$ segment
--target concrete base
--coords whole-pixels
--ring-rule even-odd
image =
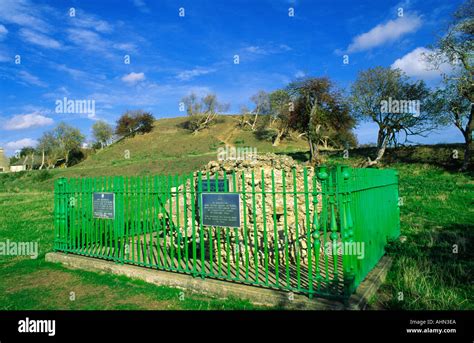
[[[306,295],[293,294],[288,292],[263,288],[213,279],[194,277],[189,275],[151,269],[125,264],[124,265],[109,261],[76,255],[53,252],[46,254],[46,261],[60,263],[68,268],[120,275],[142,280],[156,285],[167,286],[208,295],[213,297],[224,298],[231,296],[248,300],[255,304],[286,309],[321,310],[365,309],[368,301],[382,283],[391,264],[391,259],[384,256],[379,263],[358,288],[357,292],[350,298],[347,304],[337,301],[320,298],[309,299]]]

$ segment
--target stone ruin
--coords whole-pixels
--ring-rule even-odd
[[[201,171],[202,179],[226,177],[229,181],[229,192],[239,192],[241,204],[240,211],[240,228],[203,227],[203,235],[205,242],[205,250],[206,258],[210,258],[212,252],[214,263],[218,258],[218,243],[221,247],[220,260],[225,265],[229,256],[231,264],[237,263],[237,257],[242,265],[246,254],[244,241],[247,241],[248,253],[252,264],[257,258],[259,264],[264,263],[265,241],[266,241],[270,264],[275,263],[275,249],[278,253],[281,264],[286,252],[285,246],[288,246],[288,262],[294,264],[299,253],[301,263],[307,263],[307,236],[313,220],[314,208],[313,198],[317,199],[316,207],[319,214],[321,206],[320,183],[315,181],[313,167],[299,164],[289,156],[270,154],[257,155],[254,160],[214,161],[209,162]],[[181,185],[177,190],[179,194],[179,222],[184,223],[187,217],[187,228],[181,235],[187,237],[187,249],[191,249],[192,225],[191,198],[189,194],[191,190],[191,183],[189,179],[185,184]],[[196,236],[197,242],[200,243],[198,214],[195,219]],[[182,194],[185,190],[187,194],[186,212]],[[198,182],[198,171],[194,175],[194,181],[195,189]],[[177,222],[176,211],[173,211],[173,223]],[[228,257],[225,248],[229,244],[230,253]],[[252,172],[254,181],[254,192],[252,192]],[[305,185],[305,168],[307,177],[307,185]],[[196,213],[198,207],[196,198]],[[245,196],[241,193],[245,190]],[[196,245],[200,250],[200,244]]]

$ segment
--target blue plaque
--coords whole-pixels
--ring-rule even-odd
[[[208,180],[206,179],[202,180],[202,192],[225,192],[229,190],[229,180],[227,179],[218,179],[217,182],[217,191],[216,188],[216,178],[212,178]]]
[[[93,218],[111,219],[115,219],[115,193],[93,193]]]
[[[202,193],[201,209],[202,221],[203,225],[206,226],[232,227],[236,228],[240,227],[240,195],[237,193]]]

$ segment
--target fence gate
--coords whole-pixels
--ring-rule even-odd
[[[112,177],[69,179],[59,178],[55,183],[55,250],[151,268],[188,274],[195,277],[219,279],[263,287],[328,297],[347,298],[383,255],[387,239],[399,236],[398,179],[394,170],[355,169],[340,167],[329,169],[323,166],[315,172],[311,169],[272,170],[266,169],[257,171],[207,174],[197,173],[186,175],[143,177]]]

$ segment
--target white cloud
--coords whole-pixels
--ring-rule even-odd
[[[145,80],[145,76],[144,73],[138,73],[132,72],[130,73],[125,75],[120,79],[124,82],[130,85],[133,85],[141,81]]]
[[[269,43],[264,46],[259,46],[253,45],[244,47],[242,50],[243,52],[256,55],[265,55],[276,54],[290,51],[293,49],[292,48],[285,44],[276,45],[273,43]]]
[[[21,114],[13,116],[12,118],[5,123],[4,128],[7,130],[19,130],[50,125],[54,123],[53,119],[46,117],[42,115],[38,112],[34,112],[29,114]]]
[[[133,3],[141,12],[145,13],[149,13],[150,11],[146,4],[144,0],[133,0]]]
[[[47,87],[47,84],[42,81],[36,76],[33,75],[26,71],[20,71],[18,74],[19,78],[23,81],[29,84],[41,87]]]
[[[108,33],[113,31],[112,25],[105,21],[96,17],[93,15],[87,14],[81,10],[77,10],[75,16],[70,18],[71,24],[77,27],[81,28],[92,29],[102,33]]]
[[[216,69],[210,68],[206,68],[199,67],[189,70],[185,70],[181,72],[176,76],[179,80],[183,81],[187,81],[195,77],[202,75],[208,74],[216,71]]]
[[[0,20],[4,22],[18,25],[24,27],[28,27],[44,33],[51,31],[51,27],[44,19],[43,7],[33,4],[27,0],[2,0],[0,3]]]
[[[21,29],[19,33],[21,38],[25,41],[42,47],[56,49],[61,48],[61,43],[56,40],[45,35],[44,34],[27,29]]]
[[[38,142],[36,140],[29,138],[25,138],[15,141],[13,141],[6,143],[5,147],[7,150],[14,151],[19,150],[25,147],[32,146],[36,146]]]
[[[408,76],[415,77],[423,79],[432,79],[440,77],[442,73],[450,73],[452,70],[452,66],[447,63],[441,64],[438,70],[436,70],[427,62],[426,57],[429,54],[433,52],[427,48],[421,47],[417,47],[417,48],[398,59],[390,66],[394,69],[398,68],[404,71]]]
[[[136,49],[136,45],[133,43],[115,43],[114,45],[113,43],[113,48],[124,51],[131,52],[135,51]]]
[[[90,30],[74,28],[68,29],[68,38],[72,41],[77,45],[82,47],[87,50],[99,52],[106,50],[109,44],[104,40],[95,32]]]
[[[380,24],[376,26],[369,31],[355,37],[350,45],[348,46],[347,51],[349,53],[357,52],[371,49],[399,39],[402,35],[416,31],[421,25],[421,18],[418,16],[410,15],[406,15],[395,20],[391,20],[384,24]]]
[[[254,54],[267,54],[267,51],[263,48],[259,46],[248,46],[243,49],[243,51]]]
[[[84,78],[86,77],[86,73],[78,69],[72,68],[69,67],[64,64],[58,64],[54,67],[58,70],[63,71],[67,73],[73,77],[75,79],[79,79]]]
[[[0,24],[0,41],[4,39],[8,33],[8,31],[5,26]]]
[[[306,75],[306,73],[300,70],[299,70],[295,73],[294,77],[295,75],[295,78],[304,78]]]

